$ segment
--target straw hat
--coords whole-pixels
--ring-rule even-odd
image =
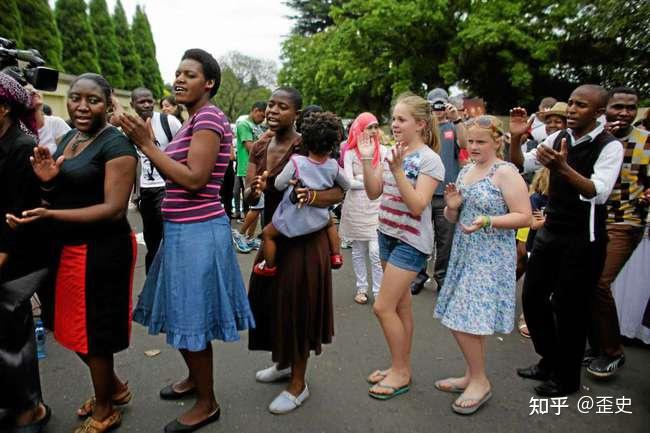
[[[545,121],[546,116],[554,115],[562,117],[565,119],[567,118],[567,111],[568,105],[564,102],[556,102],[551,108],[550,110],[546,111],[540,111],[536,113],[537,116],[540,120]]]

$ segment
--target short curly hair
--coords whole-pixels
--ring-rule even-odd
[[[328,154],[334,150],[341,140],[340,121],[339,117],[330,112],[314,112],[303,119],[302,128],[302,137],[304,149],[318,155]]]
[[[196,61],[202,65],[203,73],[206,80],[214,80],[215,84],[210,91],[210,98],[215,96],[221,84],[221,69],[216,59],[211,54],[204,50],[196,48],[194,49],[188,49],[183,55],[181,60],[185,60],[188,59]]]

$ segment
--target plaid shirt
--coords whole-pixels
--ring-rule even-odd
[[[607,224],[625,224],[637,226],[642,226],[643,208],[639,205],[638,200],[642,195],[644,190],[650,186],[650,141],[648,137],[649,133],[634,127],[627,137],[620,139],[624,149],[624,158],[620,173],[613,190],[607,202]]]

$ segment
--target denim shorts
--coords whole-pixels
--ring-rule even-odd
[[[398,239],[378,231],[378,236],[380,260],[391,264],[398,268],[410,271],[417,272],[425,268],[427,261],[428,255],[423,253],[406,243]]]

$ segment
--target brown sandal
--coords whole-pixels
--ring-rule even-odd
[[[132,392],[128,389],[128,382],[125,382],[125,388],[121,391],[117,393],[112,396],[112,401],[113,405],[119,406],[123,406],[128,404],[132,400],[133,396]],[[77,412],[77,416],[81,418],[85,418],[91,416],[94,409],[96,402],[95,395],[83,403]]]
[[[99,421],[89,416],[73,433],[103,433],[111,430],[116,428],[120,426],[122,417],[120,410],[114,409],[112,413],[105,419],[103,421]]]

